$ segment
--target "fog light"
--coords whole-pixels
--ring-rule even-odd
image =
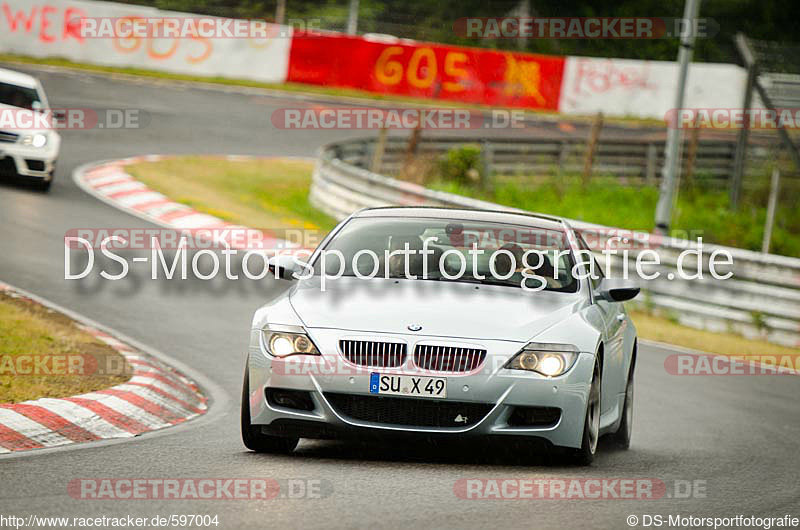
[[[510,426],[519,427],[547,427],[558,423],[561,415],[561,409],[550,407],[514,407],[508,421]]]
[[[313,401],[309,392],[300,390],[273,388],[265,388],[266,399],[270,405],[285,408],[307,411],[311,411],[315,409]]]

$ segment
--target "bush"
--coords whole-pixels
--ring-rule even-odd
[[[480,185],[482,178],[483,167],[481,150],[480,146],[474,145],[466,145],[455,148],[449,150],[441,161],[440,166],[440,170],[443,180],[468,185]]]

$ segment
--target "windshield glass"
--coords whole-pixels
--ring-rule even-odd
[[[29,88],[0,82],[0,103],[30,110],[34,110],[34,103],[38,103],[40,107],[42,103],[35,88]]]
[[[351,220],[326,246],[313,263],[315,274],[320,274],[323,269],[328,276],[344,276],[398,278],[421,280],[450,281],[564,292],[577,292],[578,282],[573,276],[573,259],[564,230],[462,220],[389,218],[362,218]]]

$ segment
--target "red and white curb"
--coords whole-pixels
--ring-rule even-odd
[[[67,398],[44,398],[11,404],[0,404],[0,453],[7,453],[109,439],[132,437],[181,423],[207,413],[207,399],[193,381],[165,363],[136,349],[111,334],[76,319],[82,328],[120,353],[133,368],[132,379],[113,387]],[[51,304],[39,298],[34,299],[26,293],[0,282],[0,292],[53,308]]]
[[[91,164],[77,168],[73,174],[73,179],[79,187],[100,200],[119,209],[163,227],[178,230],[254,230],[243,226],[232,224],[214,216],[200,212],[186,205],[175,202],[164,195],[149,188],[125,171],[125,166],[137,163],[157,161],[175,157],[163,155],[147,155]],[[263,248],[284,249],[297,247],[287,241],[264,232],[261,239],[264,243]],[[267,158],[236,155],[227,155],[220,157],[230,160],[241,160]]]

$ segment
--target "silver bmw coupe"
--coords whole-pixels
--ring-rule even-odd
[[[534,438],[571,455],[578,464],[592,462],[600,436],[608,435],[622,449],[630,445],[633,404],[633,379],[637,348],[636,331],[622,303],[636,296],[640,289],[626,280],[606,278],[583,237],[563,219],[543,215],[425,207],[386,207],[361,210],[340,223],[304,261],[297,254],[274,257],[269,264],[276,277],[291,282],[272,300],[257,310],[252,321],[241,408],[242,438],[247,449],[265,452],[292,452],[300,438],[332,438],[385,436]]]

